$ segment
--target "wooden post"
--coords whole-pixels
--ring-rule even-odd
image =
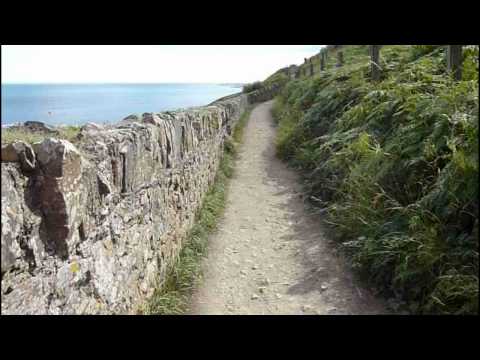
[[[340,67],[343,66],[343,51],[339,50],[337,52],[337,62],[336,67]]]
[[[325,51],[321,51],[320,54],[320,71],[324,71],[325,69]]]
[[[381,71],[380,64],[380,60],[379,56],[380,52],[380,45],[370,45],[371,69],[371,76],[372,80],[377,81],[380,79]]]
[[[450,73],[452,73],[453,77],[456,81],[460,81],[462,77],[461,67],[463,59],[462,56],[462,45],[447,45],[447,68]]]

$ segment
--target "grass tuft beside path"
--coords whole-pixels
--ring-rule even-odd
[[[154,294],[140,312],[147,315],[166,315],[183,314],[187,311],[192,293],[201,278],[201,260],[207,254],[208,239],[210,235],[217,227],[217,223],[224,210],[228,183],[233,174],[234,158],[237,146],[242,140],[244,128],[250,116],[251,108],[242,114],[233,131],[233,140],[226,140],[225,148],[215,182],[206,195],[202,205],[196,216],[196,221],[188,235],[184,246],[178,258],[177,263],[173,265],[163,285],[155,290]]]

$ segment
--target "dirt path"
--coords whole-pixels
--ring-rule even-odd
[[[385,313],[384,306],[367,291],[358,287],[341,259],[337,257],[323,234],[322,227],[316,217],[305,210],[298,175],[276,158],[274,145],[275,129],[270,113],[272,102],[267,102],[257,106],[253,111],[245,132],[244,139],[236,165],[236,173],[230,184],[226,210],[217,233],[211,237],[208,256],[203,263],[204,278],[193,299],[190,314],[372,314]]]

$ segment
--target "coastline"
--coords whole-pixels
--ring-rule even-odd
[[[147,112],[182,111],[192,108],[206,106],[228,96],[237,94],[241,84],[221,84],[217,83],[201,84],[194,83],[156,84],[120,84],[2,84],[2,118],[1,127],[6,128],[18,125],[28,121],[38,121],[51,126],[81,126],[90,122],[105,125],[112,125],[117,123],[132,114],[140,115]]]

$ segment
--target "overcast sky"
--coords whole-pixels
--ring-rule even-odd
[[[323,45],[115,45],[1,45],[1,61],[2,83],[148,83],[196,82],[225,83],[242,83],[263,80],[277,70],[290,64],[301,64],[304,58],[316,54]]]

